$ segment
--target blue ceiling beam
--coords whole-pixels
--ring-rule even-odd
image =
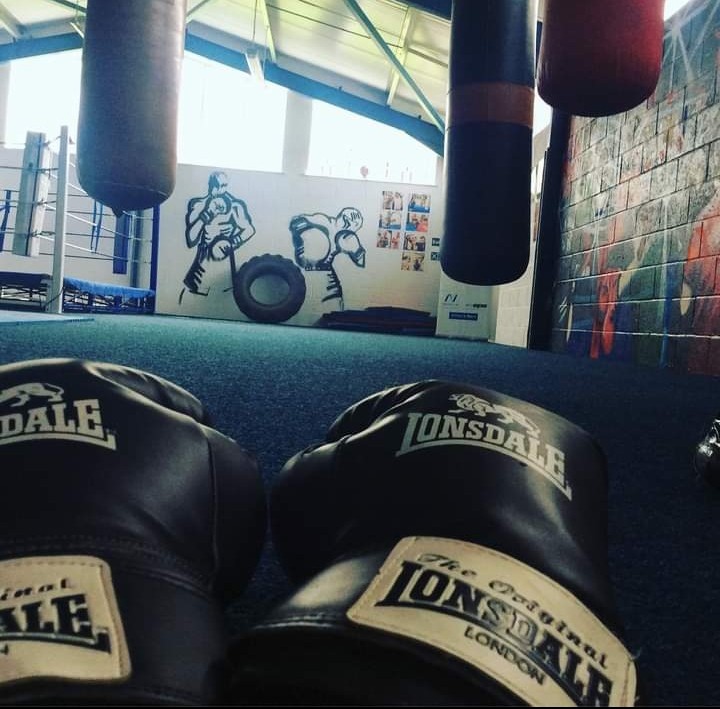
[[[406,4],[442,17],[448,20],[451,18],[452,0],[405,0]]]
[[[441,116],[424,94],[421,89],[382,37],[377,29],[359,5],[356,0],[344,0],[357,19],[368,33],[373,41],[414,93],[420,104],[440,131],[445,132],[445,125]]]
[[[82,48],[83,38],[74,32],[46,37],[23,39],[9,43],[0,45],[0,62],[8,61],[41,55]]]
[[[442,156],[444,151],[444,134],[433,124],[394,110],[381,103],[375,102],[327,85],[281,68],[266,60],[263,65],[265,80],[314,99],[321,100],[331,104],[401,130]],[[187,33],[185,45],[186,50],[230,67],[249,73],[249,69],[244,53],[236,51],[197,36]]]
[[[435,125],[389,108],[382,102],[372,101],[283,69],[267,60],[264,65],[266,80],[312,98],[323,101],[403,131],[441,156],[444,152],[444,135]],[[24,39],[0,45],[0,62],[82,48],[83,38],[75,32],[48,37]],[[185,48],[189,51],[230,67],[249,73],[249,69],[244,53],[230,49],[186,32]]]

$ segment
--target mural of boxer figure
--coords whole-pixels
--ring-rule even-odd
[[[289,226],[292,238],[295,262],[306,272],[319,272],[324,274],[324,286],[325,294],[321,299],[322,303],[336,299],[340,301],[339,308],[343,309],[343,293],[342,286],[333,265],[334,259],[341,254],[346,254],[357,267],[364,268],[366,252],[357,234],[363,223],[363,216],[357,208],[346,207],[333,217],[323,213],[303,214],[295,216],[291,219]]]
[[[207,195],[189,199],[185,219],[185,237],[188,248],[196,248],[195,257],[183,281],[184,286],[179,297],[180,304],[186,290],[194,294],[207,296],[211,287],[210,280],[207,276],[206,267],[209,262],[229,260],[229,273],[231,280],[235,270],[235,251],[254,235],[256,231],[245,202],[237,198],[227,191],[228,183],[227,175],[220,171],[214,171],[209,175]]]

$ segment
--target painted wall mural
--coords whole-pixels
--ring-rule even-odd
[[[366,252],[358,234],[363,224],[363,214],[355,207],[344,207],[335,215],[318,212],[299,214],[289,218],[287,248],[281,253],[248,254],[244,259],[241,249],[257,232],[245,201],[230,193],[227,173],[213,170],[208,177],[206,193],[188,200],[185,215],[185,241],[187,248],[194,251],[192,261],[184,275],[177,305],[182,307],[189,297],[216,298],[230,291],[238,308],[250,320],[268,323],[284,322],[296,315],[310,297],[320,302],[309,304],[319,313],[344,309],[343,287],[335,266],[336,257],[346,256],[356,267],[365,268]]]
[[[185,316],[305,326],[334,327],[344,325],[355,313],[370,309],[387,313],[391,309],[436,313],[441,268],[426,255],[420,271],[401,270],[406,234],[416,236],[413,255],[424,256],[422,235],[429,251],[431,234],[404,229],[413,188],[303,175],[246,171],[215,166],[179,165],[175,193],[162,205],[158,239],[157,313]],[[379,213],[383,192],[397,193],[404,209],[400,210],[400,229],[388,230],[388,245],[392,239],[395,248],[377,249],[375,219],[366,215]],[[442,188],[427,185],[417,197],[419,214],[425,205],[442,209]]]
[[[717,88],[720,63],[720,0],[696,0],[671,18],[666,26],[663,68],[654,96],[640,106],[618,116],[573,119],[565,169],[563,202],[561,208],[562,250],[556,282],[553,349],[596,358],[616,359],[720,375],[720,92]]]
[[[317,289],[320,293],[320,302],[334,301],[333,306],[341,311],[344,307],[342,284],[333,263],[337,257],[345,254],[357,268],[366,268],[366,251],[360,240],[358,233],[363,224],[363,216],[356,207],[344,207],[335,217],[321,212],[293,216],[290,221],[289,226],[294,252],[295,263],[305,271],[306,278],[316,281]]]
[[[228,179],[225,172],[215,171],[209,175],[207,193],[189,200],[185,217],[185,236],[187,247],[194,250],[194,258],[184,278],[178,301],[180,304],[186,292],[207,297],[214,281],[208,277],[208,265],[213,262],[227,262],[228,281],[232,284],[238,264],[235,254],[238,249],[254,235],[256,231],[246,205],[244,201],[236,197],[228,191]]]

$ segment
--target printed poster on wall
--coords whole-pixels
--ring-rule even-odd
[[[408,207],[404,222],[404,235],[403,252],[401,264],[401,270],[405,270],[419,272],[424,270],[425,253],[427,241],[426,237],[429,227],[430,203],[430,195],[425,193],[411,193],[408,203]]]
[[[428,238],[431,197],[428,193],[412,192],[409,197],[401,192],[385,189],[382,193],[382,206],[379,216],[376,247],[386,249],[401,251],[400,266],[401,271],[416,272],[423,272]],[[438,252],[432,252],[431,260],[438,261]],[[439,245],[439,238],[432,238],[433,245]]]

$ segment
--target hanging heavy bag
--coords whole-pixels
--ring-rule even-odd
[[[654,92],[659,77],[662,60],[664,25],[663,14],[664,0],[546,0],[538,65],[538,91],[543,100],[553,107],[572,114],[586,116],[602,116],[620,113],[638,105]]]
[[[530,183],[532,148],[536,6],[535,0],[454,0],[452,9],[447,120],[445,144],[445,205],[441,261],[443,271],[454,280],[477,285],[490,285],[510,282],[520,277],[529,263],[530,225]]]
[[[88,0],[82,64],[77,163],[78,178],[82,187],[91,197],[109,206],[118,216],[121,212],[151,208],[165,201],[174,190],[177,161],[177,118],[186,11],[186,0],[125,0],[118,2],[103,0]]]

